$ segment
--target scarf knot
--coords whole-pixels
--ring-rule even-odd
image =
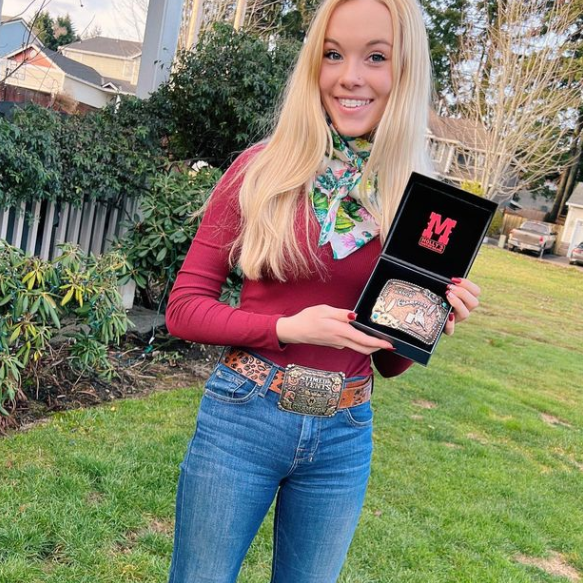
[[[359,185],[370,154],[371,142],[358,138],[354,139],[343,137],[330,125],[333,143],[332,156],[324,159],[321,169],[312,180],[310,191],[310,199],[317,219],[321,227],[318,245],[331,244],[334,259],[341,259],[349,255],[379,235],[379,226],[373,217],[360,202]],[[367,190],[371,195],[373,201],[377,193],[369,183]]]

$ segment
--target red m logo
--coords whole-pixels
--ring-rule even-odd
[[[448,218],[442,221],[441,215],[434,212],[432,212],[426,229],[422,233],[422,238],[428,239],[432,239],[434,235],[439,235],[438,243],[444,246],[448,244],[451,233],[453,229],[456,225],[458,221]]]

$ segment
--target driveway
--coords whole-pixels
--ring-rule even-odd
[[[583,271],[583,266],[579,265],[570,265],[569,260],[566,256],[562,256],[549,254],[544,254],[543,260],[551,262],[555,264],[573,268],[578,270]]]
[[[552,254],[545,254],[541,260],[553,263],[561,266],[579,270],[579,271],[583,272],[583,266],[579,265],[569,265],[569,259],[565,256],[556,255]],[[498,246],[498,241],[490,237],[486,244],[494,246]],[[528,255],[532,257],[536,257],[533,253]],[[509,252],[507,248],[504,248]]]

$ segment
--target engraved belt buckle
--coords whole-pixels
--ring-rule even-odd
[[[286,367],[280,396],[277,408],[298,414],[327,417],[334,416],[338,408],[344,384],[345,376],[343,372],[329,372],[291,364]]]
[[[390,279],[386,283],[379,295],[373,308],[370,319],[373,323],[400,330],[427,344],[432,344],[436,339],[440,329],[447,315],[448,305],[443,298],[429,290],[412,283],[396,279]]]

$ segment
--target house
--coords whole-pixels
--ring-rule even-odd
[[[142,43],[134,41],[122,40],[103,37],[95,37],[69,44],[60,48],[60,52],[66,57],[94,68],[98,72],[115,87],[126,93],[135,94],[139,74],[142,52]]]
[[[31,44],[42,48],[43,44],[32,31],[23,18],[6,16],[2,16],[0,24],[0,58],[13,53],[17,50]],[[4,77],[6,71],[0,70],[0,79]]]
[[[115,85],[91,67],[72,60],[58,52],[32,45],[13,51],[0,60],[0,67],[13,71],[0,90],[0,100],[17,102],[33,101],[44,106],[52,106],[57,98],[63,97],[79,104],[79,110],[85,110],[101,108],[117,98],[118,93],[127,93],[120,85]]]
[[[562,235],[559,249],[559,253],[569,255],[572,249],[577,245],[583,241],[583,182],[579,182],[576,186],[570,198],[566,204],[568,210]]]
[[[485,128],[468,119],[443,117],[438,115],[435,111],[430,110],[427,138],[431,158],[438,177],[459,186],[466,181],[475,182],[486,162],[488,139],[488,134]],[[516,185],[518,180],[516,173],[512,171],[513,164],[509,162],[505,185],[510,187]],[[493,200],[499,203],[507,200],[508,196],[502,190]]]

